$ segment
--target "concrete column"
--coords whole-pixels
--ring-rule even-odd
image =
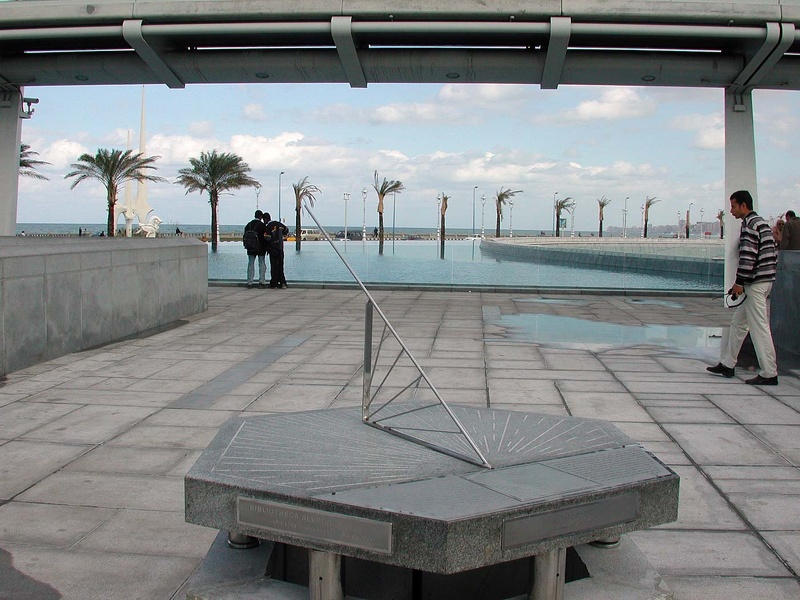
[[[344,600],[344,595],[341,582],[341,555],[334,553],[320,551],[309,549],[309,600]]]
[[[752,95],[750,91],[745,92],[725,90],[725,195],[723,207],[725,211],[724,221],[725,247],[725,266],[724,289],[728,290],[733,285],[738,264],[738,245],[740,226],[740,221],[731,216],[729,198],[733,192],[744,189],[750,191],[754,201],[754,207],[757,211],[758,202],[754,126],[753,118]]]
[[[564,600],[564,595],[566,552],[566,548],[560,548],[536,555],[534,561],[534,581],[529,600]]]
[[[0,90],[0,236],[12,236],[16,234],[19,169],[19,157],[21,138],[21,125],[20,112],[22,97],[22,90]]]

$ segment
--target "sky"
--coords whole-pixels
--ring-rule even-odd
[[[263,188],[258,196],[252,188],[233,191],[220,199],[220,222],[224,225],[245,224],[258,206],[277,217],[279,180],[282,218],[294,224],[293,184],[306,176],[321,190],[313,210],[323,225],[340,227],[344,222],[344,194],[348,192],[347,227],[360,229],[365,209],[368,230],[377,225],[377,195],[372,187],[374,174],[404,183],[395,200],[396,227],[436,227],[438,193],[448,194],[447,228],[472,229],[473,219],[478,233],[481,226],[481,195],[487,200],[483,217],[487,231],[495,228],[494,196],[501,187],[522,190],[504,210],[503,230],[553,230],[553,197],[575,199],[575,229],[593,231],[598,227],[598,198],[608,197],[604,227],[621,226],[627,196],[628,226],[639,226],[644,198],[656,196],[649,218],[652,225],[676,224],[692,202],[691,221],[711,221],[727,203],[724,192],[723,91],[681,88],[560,86],[556,91],[521,85],[372,85],[363,90],[340,84],[255,84],[251,85],[199,85],[176,91],[163,86],[146,86],[146,155],[158,155],[158,173],[168,182],[148,185],[148,199],[156,214],[167,224],[210,224],[208,197],[173,184],[179,171],[203,151],[233,152],[241,156]],[[28,87],[24,95],[39,98],[33,118],[23,122],[22,140],[50,164],[39,169],[50,181],[21,178],[17,222],[104,223],[106,218],[105,189],[97,182],[82,182],[73,190],[64,176],[82,153],[95,154],[99,148],[126,148],[129,134],[138,152],[142,86],[109,86],[105,87]],[[800,154],[800,91],[755,91],[754,102],[760,215],[776,217],[790,208],[800,211],[800,182],[797,159]],[[386,228],[392,224],[392,198],[384,211]],[[361,189],[369,190],[364,209]]]

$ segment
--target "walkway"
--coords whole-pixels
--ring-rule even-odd
[[[227,418],[242,411],[250,413],[306,410],[359,403],[364,301],[359,291],[306,289],[272,290],[214,287],[209,290],[210,310],[169,331],[65,357],[13,374],[0,384],[0,598],[34,600],[167,600],[180,597],[179,589],[203,557],[217,532],[184,523],[182,477]],[[718,300],[701,298],[649,298],[381,291],[374,296],[447,401],[609,419],[675,469],[682,478],[679,522],[629,536],[667,581],[677,600],[751,598],[762,600],[797,600],[800,590],[800,374],[782,374],[779,387],[758,389],[744,384],[745,368],[732,380],[708,375],[704,367],[715,362],[717,335],[729,316]]]

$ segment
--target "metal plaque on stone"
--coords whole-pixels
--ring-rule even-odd
[[[250,498],[239,497],[237,504],[237,522],[241,525],[279,534],[288,535],[314,541],[321,541],[388,554],[392,554],[392,527],[391,523],[281,503]]]
[[[638,513],[639,502],[637,493],[633,492],[622,496],[571,506],[534,515],[510,519],[503,523],[502,544],[504,550],[515,548],[542,541],[572,534],[595,530],[636,520]]]

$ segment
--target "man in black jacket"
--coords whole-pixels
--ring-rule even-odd
[[[255,268],[255,261],[258,257],[259,265],[259,287],[263,289],[267,286],[265,281],[266,269],[265,256],[267,252],[267,242],[265,238],[266,226],[262,220],[263,214],[261,210],[256,210],[253,218],[245,227],[245,237],[247,237],[249,231],[253,231],[258,241],[257,245],[247,248],[246,244],[248,258],[247,275],[247,289],[252,288]]]
[[[288,231],[286,225],[278,221],[272,221],[269,213],[264,213],[263,217],[266,224],[266,231],[267,247],[270,259],[270,269],[271,273],[270,284],[270,288],[287,288],[284,270],[284,251],[283,244],[284,238]]]

